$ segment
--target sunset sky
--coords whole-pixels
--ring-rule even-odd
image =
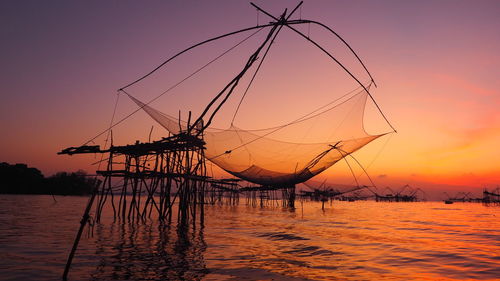
[[[398,132],[376,140],[354,155],[366,168],[377,185],[400,186],[407,183],[417,186],[443,189],[467,187],[481,188],[500,185],[500,1],[305,1],[299,14],[302,18],[320,21],[338,32],[360,55],[377,82],[379,88],[373,88],[372,94]],[[92,173],[96,167],[89,164],[98,160],[94,155],[69,157],[56,155],[62,148],[81,145],[108,126],[117,96],[116,90],[146,73],[167,58],[186,47],[208,38],[257,24],[257,13],[248,1],[0,1],[0,8],[0,130],[0,162],[23,163],[39,168],[46,176],[61,171],[85,170]],[[261,87],[273,87],[296,73],[291,70],[306,70],[301,78],[308,81],[342,73],[322,53],[301,49],[304,41],[288,32],[277,43],[277,52],[269,54],[274,58],[260,80]],[[331,89],[323,84],[294,85],[289,96],[260,105],[257,93],[244,102],[240,124],[259,126],[270,120],[266,113],[274,107],[278,116],[286,116],[272,121],[280,122],[304,108],[304,112],[338,96],[357,84],[337,83]],[[210,83],[217,89],[245,62],[253,45],[249,45],[229,58],[229,66],[208,74],[206,83],[192,86],[191,96],[180,95],[158,100],[152,107],[175,114],[178,109],[176,103],[192,103],[199,109],[213,94]],[[141,112],[114,129],[115,144],[125,144],[137,140],[145,140],[154,124],[153,138],[159,138],[166,132]],[[175,69],[188,73],[231,44],[245,38],[241,36],[220,46],[211,45],[179,62]],[[151,84],[130,89],[136,97],[147,101],[176,80],[166,72],[152,78]],[[351,57],[316,27],[304,26],[300,28],[313,39],[330,44],[334,51],[366,81],[366,76]],[[299,1],[254,1],[277,16],[286,8],[292,9]],[[332,182],[349,182],[349,172],[345,165],[339,163],[324,174]],[[118,102],[117,118],[123,117],[137,107],[122,95]],[[270,20],[260,13],[258,19],[261,24]],[[313,60],[316,68],[306,69]],[[296,40],[303,43],[287,44]],[[102,144],[102,137],[95,143]]]

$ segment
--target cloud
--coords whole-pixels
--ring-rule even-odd
[[[376,177],[380,178],[386,178],[389,176],[386,174],[381,174]]]
[[[451,147],[455,149],[462,149],[467,148],[486,140],[494,138],[500,136],[500,113],[496,112],[491,113],[484,113],[482,117],[478,118],[478,122],[479,126],[475,128],[459,129],[455,129],[449,128],[444,130],[448,135],[458,140],[458,143]]]
[[[451,151],[464,150],[485,142],[490,139],[496,138],[500,136],[500,112],[498,109],[500,106],[500,91],[481,86],[459,77],[447,74],[434,74],[433,77],[437,83],[443,85],[446,91],[453,95],[454,99],[450,100],[450,95],[442,95],[434,97],[443,105],[448,106],[442,110],[448,114],[454,114],[443,118],[447,119],[446,127],[443,127],[439,130],[451,138],[446,146],[431,152],[439,154],[439,152],[447,153]],[[463,95],[464,91],[467,95]],[[456,96],[453,91],[456,91]],[[462,95],[457,94],[462,92]]]
[[[500,91],[497,86],[489,84],[486,86],[477,84],[466,79],[448,74],[435,73],[430,75],[429,85],[431,94],[420,95],[419,98],[431,102],[436,103],[449,108],[442,108],[445,109],[452,109],[456,111],[461,111],[467,114],[486,111],[488,112],[497,111],[500,104]]]
[[[464,90],[475,95],[489,97],[497,97],[499,94],[498,90],[492,90],[475,84],[463,79],[453,76],[446,74],[436,74],[435,77],[438,81],[440,83],[451,85],[453,85],[457,88]]]

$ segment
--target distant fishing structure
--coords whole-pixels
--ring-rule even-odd
[[[389,186],[384,189],[382,194],[373,189],[369,186],[363,185],[354,186],[350,188],[345,188],[341,189],[326,185],[324,183],[317,188],[307,185],[311,191],[307,191],[303,190],[300,195],[302,197],[314,201],[321,201],[324,209],[324,202],[336,200],[353,202],[354,201],[373,199],[377,202],[420,202],[427,201],[426,194],[421,188],[414,188],[407,184],[403,186],[396,191],[392,190]]]
[[[500,187],[497,187],[496,189],[489,191],[486,189],[484,189],[483,194],[483,198],[482,203],[487,204],[500,205]]]
[[[95,207],[94,219],[100,222],[105,204],[110,204],[115,218],[138,223],[152,217],[170,224],[175,216],[179,226],[204,224],[204,205],[221,203],[223,199],[232,204],[239,204],[240,194],[245,195],[247,204],[255,206],[273,204],[294,209],[296,197],[295,185],[305,182],[341,160],[345,160],[351,170],[347,157],[375,139],[396,131],[383,113],[370,92],[370,86],[376,86],[375,81],[365,65],[347,42],[328,26],[314,20],[290,19],[301,6],[301,1],[290,13],[286,8],[280,16],[274,16],[251,2],[257,11],[266,15],[272,20],[268,23],[246,28],[208,39],[189,47],[174,55],[148,73],[119,89],[119,92],[127,96],[138,105],[138,109],[113,124],[114,114],[109,128],[80,146],[63,149],[59,154],[100,154],[105,168],[96,172],[100,179],[100,183],[89,200],[72,250],[64,274],[66,280],[72,260],[85,225],[89,222],[91,208]],[[246,130],[238,128],[231,123],[228,129],[215,129],[211,127],[212,121],[238,86],[242,87],[244,77],[250,78],[233,118],[233,122],[247,92],[264,62],[279,33],[283,28],[287,28],[314,46],[342,69],[358,85],[356,89],[298,118],[280,126],[258,130]],[[187,120],[182,120],[181,115],[174,117],[154,109],[149,105],[166,92],[147,102],[142,102],[130,93],[129,87],[143,81],[171,61],[199,46],[243,32],[269,30],[264,40],[247,59],[242,69],[213,97],[199,116],[194,117],[189,110]],[[144,111],[168,131],[169,135],[159,140],[120,146],[114,145],[112,129],[140,110]],[[366,72],[371,80],[365,85],[353,73],[325,48],[295,27],[304,24],[318,26],[340,40]],[[363,121],[367,101],[371,101],[392,131],[374,135],[365,132]],[[217,179],[207,176],[207,162],[215,164],[237,178],[233,179]],[[299,137],[312,133],[322,139],[321,143],[301,142]],[[88,145],[97,138],[106,134],[111,146]],[[333,125],[330,131],[314,130],[314,124],[326,123]],[[240,181],[251,183],[242,188]],[[336,193],[332,190],[325,193],[329,196]]]
[[[472,197],[472,194],[469,192],[457,192],[453,197],[444,191],[444,194],[447,198],[443,201],[447,204],[453,204],[454,202],[482,203],[486,205],[500,205],[500,186],[495,189],[490,189],[489,191],[486,187],[483,191],[483,197]]]
[[[386,187],[387,193],[382,195],[378,194],[379,193],[374,193],[375,199],[378,202],[413,202],[426,201],[426,194],[422,189],[418,188],[414,188],[407,184],[402,187],[399,190],[395,191],[388,187]]]

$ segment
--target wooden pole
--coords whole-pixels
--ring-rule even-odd
[[[80,227],[76,237],[71,251],[67,261],[63,275],[63,280],[67,280],[67,278],[72,261],[80,240],[81,236],[86,225],[89,219],[89,213],[92,206],[95,198],[98,192],[99,183],[94,189],[94,190],[83,214],[82,219],[80,223]]]

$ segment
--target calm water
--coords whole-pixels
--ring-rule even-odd
[[[335,202],[323,212],[319,203],[297,203],[298,208],[294,213],[280,208],[255,208],[242,205],[237,207],[221,206],[207,206],[205,227],[179,234],[175,227],[163,226],[154,221],[137,225],[104,219],[102,224],[94,226],[93,237],[83,237],[70,274],[70,280],[379,280],[500,280],[500,207],[469,203],[456,203],[450,206],[440,202],[416,203]],[[30,196],[0,195],[0,280],[56,280],[60,278],[87,199],[80,197],[57,197],[57,203],[49,196]]]

